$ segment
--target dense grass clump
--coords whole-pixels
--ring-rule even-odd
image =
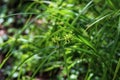
[[[1,56],[0,63],[1,61],[0,68],[3,80],[35,80],[39,79],[46,80],[120,80],[120,49],[119,51],[120,45],[120,9],[119,0],[61,0],[47,0],[49,1],[41,0],[24,0],[16,1],[12,0],[12,2],[3,0],[2,1],[3,4],[0,4],[1,8],[1,13],[0,17],[1,21],[1,28],[5,28],[0,30],[0,58]],[[1,35],[1,30],[5,31],[4,35]]]

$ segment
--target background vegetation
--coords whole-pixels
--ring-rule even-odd
[[[0,80],[120,80],[120,40],[120,7],[119,0],[45,0],[1,0],[0,3]]]

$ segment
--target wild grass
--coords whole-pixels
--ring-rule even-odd
[[[10,80],[14,79],[19,80],[34,80],[38,77],[40,78],[46,75],[48,80],[120,80],[120,49],[119,51],[120,45],[119,39],[120,25],[120,19],[119,0],[114,1],[110,0],[75,0],[54,0],[48,1],[32,0],[27,4],[23,4],[21,0],[19,6],[20,12],[18,13],[7,15],[0,18],[6,18],[13,17],[17,15],[25,15],[26,19],[23,26],[19,29],[11,37],[9,34],[9,39],[5,42],[0,45],[0,48],[6,52],[6,56],[3,61],[0,65],[0,69],[4,70],[5,74],[7,76],[6,80]],[[5,65],[9,59],[13,59],[11,65],[5,66]],[[26,35],[22,34],[26,32],[28,33]]]

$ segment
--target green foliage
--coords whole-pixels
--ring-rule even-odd
[[[4,58],[0,64],[0,68],[3,72],[5,77],[6,76],[8,77],[5,80],[17,79],[15,80],[33,80],[39,78],[45,80],[45,76],[49,80],[112,80],[120,80],[120,58],[119,60],[120,54],[120,49],[119,51],[120,44],[119,40],[120,40],[119,36],[120,30],[120,16],[119,18],[120,11],[119,0],[61,0],[51,0],[47,1],[43,0],[33,0],[29,1],[25,0],[15,1],[13,0],[10,2],[6,0],[2,0],[2,4],[0,4],[1,8],[0,15],[0,19],[1,25],[7,30],[6,36],[9,38],[4,38],[8,40],[5,40],[0,34],[0,43],[1,43],[0,47],[1,55],[4,54]]]

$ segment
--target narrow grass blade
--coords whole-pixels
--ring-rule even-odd
[[[106,0],[111,7],[115,9],[115,7],[111,0]]]
[[[31,78],[31,80],[32,80],[37,73],[40,69],[45,63],[49,58],[51,56],[56,52],[56,50],[52,52],[43,60],[43,61],[37,68],[34,72]]]
[[[91,27],[102,20],[110,16],[111,14],[111,13],[104,16],[99,18],[95,21],[92,23],[88,25],[87,26],[86,31]]]
[[[92,4],[93,0],[91,0],[83,9],[80,13],[79,11],[79,13],[75,19],[73,21],[71,25],[73,26],[79,18],[81,14],[82,14],[86,13],[84,12],[87,11],[87,10],[90,6]]]
[[[92,44],[87,40],[85,39],[81,36],[79,36],[79,40],[90,47],[91,48],[96,52],[96,50]]]
[[[119,16],[118,28],[117,28],[119,35],[120,33],[120,18]]]
[[[34,14],[38,14],[40,13],[35,13],[31,12],[27,13],[28,12],[24,13],[16,13],[5,16],[4,17],[0,17],[1,18],[7,18],[12,16],[21,15],[29,15]]]
[[[4,59],[0,65],[0,70],[9,58],[11,55],[12,54],[9,55]]]
[[[120,58],[116,67],[114,75],[112,80],[116,80],[115,79],[120,68]]]

